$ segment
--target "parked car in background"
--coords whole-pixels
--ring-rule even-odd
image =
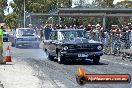
[[[37,48],[38,47],[39,47],[40,42],[40,38],[37,34],[35,29],[31,28],[18,28],[14,31],[13,29],[9,36],[9,39],[11,43],[12,48],[13,47],[17,47],[15,48],[19,47],[19,45],[23,46],[27,45],[25,46],[29,45]]]
[[[100,60],[100,56],[104,55],[103,54],[103,46],[102,42],[95,41],[89,36],[88,35],[86,31],[82,29],[57,29],[53,31],[52,31],[50,36],[48,40],[44,40],[44,49],[46,53],[50,59],[55,60],[55,58],[58,62],[59,63],[64,63],[69,59],[73,61],[79,59],[83,60],[88,59],[94,60],[93,61],[94,64],[98,64]]]
[[[5,30],[3,30],[3,42],[8,42],[9,40],[9,33]]]

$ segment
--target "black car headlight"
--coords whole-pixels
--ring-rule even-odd
[[[65,46],[64,45],[63,50],[68,50],[68,48],[69,47]]]
[[[97,46],[98,51],[99,50],[102,50],[102,46]]]

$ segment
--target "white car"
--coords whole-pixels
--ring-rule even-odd
[[[11,43],[12,47],[16,47],[17,48],[20,44],[21,46],[26,45],[30,45],[34,47],[39,47],[40,41],[40,36],[38,36],[35,29],[31,28],[17,28],[15,32],[14,31],[10,33],[9,38],[9,39]]]

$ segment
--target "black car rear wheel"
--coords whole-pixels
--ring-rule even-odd
[[[48,53],[48,58],[52,61],[54,61],[54,56],[53,56],[49,54]]]
[[[98,63],[99,65],[100,57],[101,56],[96,56],[92,57],[93,59],[93,64],[97,65]]]
[[[65,58],[62,56],[61,55],[59,51],[57,55],[57,60],[59,64],[64,64],[65,62]]]
[[[46,56],[49,60],[54,61],[54,57],[48,53],[48,52],[45,48],[44,52],[45,51]]]

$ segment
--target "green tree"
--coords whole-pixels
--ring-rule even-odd
[[[4,15],[4,11],[6,8],[7,4],[7,0],[0,0],[0,21],[3,19]]]
[[[115,8],[115,5],[113,4],[114,0],[94,0],[90,5],[88,2],[87,6],[83,4],[82,3],[82,7],[89,8]],[[99,23],[102,24],[102,20],[104,20],[100,17],[101,18],[97,17],[88,17],[88,20],[84,20],[87,18],[83,18],[84,22],[83,20],[84,24],[89,24],[90,23],[95,24]],[[120,24],[119,19],[116,17],[107,17],[106,20],[106,28],[109,29],[112,24]],[[108,14],[113,14],[109,12],[108,12]]]
[[[62,7],[71,7],[72,5],[72,0],[25,0],[26,6],[26,11],[29,12],[38,13],[42,13],[49,12],[51,10]],[[20,14],[23,13],[23,7],[24,3],[23,0],[13,0],[15,4],[16,5],[12,5],[12,7],[14,10],[15,11],[20,11],[16,13]]]
[[[4,17],[3,21],[11,28],[17,28],[19,24],[17,22],[18,15],[15,13],[10,13],[12,14],[8,14],[8,15]]]
[[[85,6],[85,1],[83,0],[77,0],[79,1],[75,2],[76,8],[84,8]]]
[[[7,4],[7,0],[0,0],[0,8],[2,13],[4,13],[4,9],[6,8]]]
[[[25,0],[26,6],[25,5],[26,12],[31,13],[47,13],[52,12],[56,9],[58,8],[71,7],[72,5],[72,0]],[[24,11],[23,6],[24,8],[24,4],[23,0],[13,0],[14,2],[15,3],[11,3],[12,9],[13,7],[13,12],[15,12],[19,17],[21,20],[23,17]],[[37,21],[37,18],[36,19]]]
[[[115,8],[132,8],[132,1],[126,0],[125,1],[117,2],[119,3],[115,4]]]
[[[132,8],[132,1],[126,0],[125,1],[117,2],[119,3],[115,4],[115,8]],[[119,22],[120,20],[120,23],[124,25],[130,22],[131,24],[132,22],[132,17],[120,17]]]
[[[96,7],[103,8],[113,8],[115,6],[113,4],[114,0],[95,0],[96,6]]]

